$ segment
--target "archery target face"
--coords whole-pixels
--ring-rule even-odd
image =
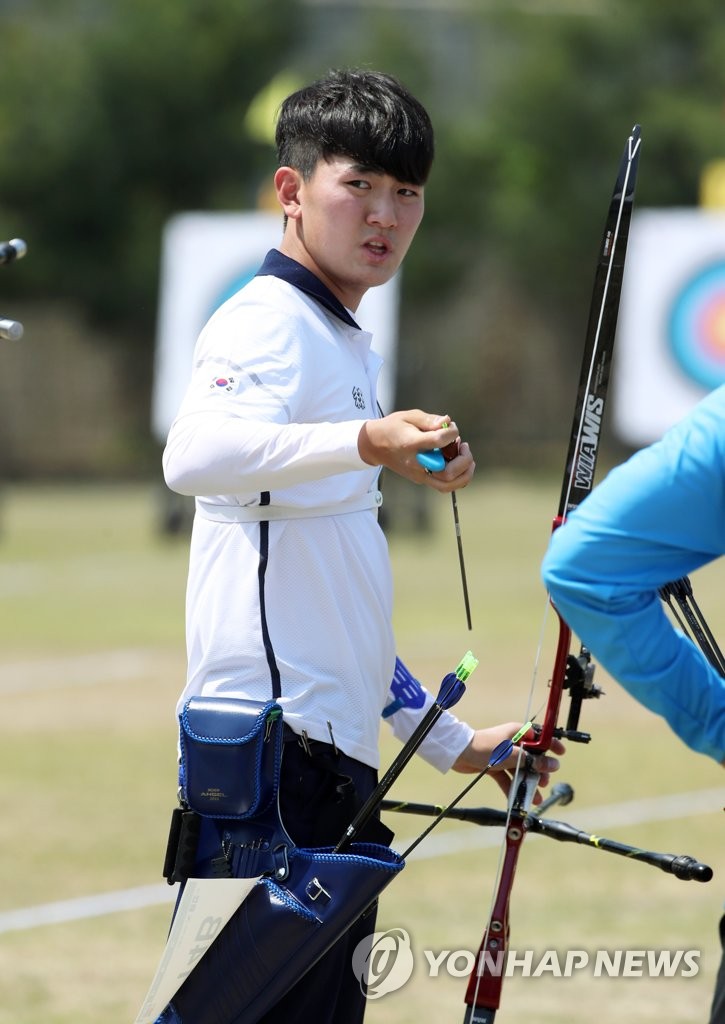
[[[705,389],[712,390],[725,382],[725,259],[720,259],[689,276],[673,299],[668,322],[668,339],[673,357],[685,375]]]
[[[675,422],[683,417],[704,395],[725,382],[725,212],[695,209],[684,209],[635,211],[632,219],[613,368],[612,426],[622,441],[637,448],[658,439]]]

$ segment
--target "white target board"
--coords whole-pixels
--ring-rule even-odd
[[[667,429],[685,415],[707,393],[725,382],[725,211],[697,209],[636,210],[632,220],[613,369],[612,426],[619,439],[637,448],[658,440]]]

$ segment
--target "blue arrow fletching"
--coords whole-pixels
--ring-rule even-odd
[[[466,689],[465,683],[454,673],[449,673],[443,680],[436,701],[437,705],[445,710],[456,704],[464,694]]]
[[[493,767],[505,760],[512,753],[515,744],[519,742],[532,727],[532,720],[529,720],[520,727],[511,739],[503,741],[495,747],[491,755],[488,767]]]
[[[451,691],[443,708],[447,709],[455,705],[462,697],[466,690],[465,684],[461,681],[457,680],[456,685],[451,688]]]
[[[442,681],[436,701],[440,708],[448,709],[458,702],[465,692],[465,683],[479,663],[471,651],[468,651],[456,668],[454,672],[446,675]]]
[[[494,748],[490,758],[488,767],[494,767],[507,759],[513,751],[514,744],[511,738],[503,741]]]

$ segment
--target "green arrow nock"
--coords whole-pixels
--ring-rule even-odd
[[[519,729],[511,739],[511,743],[515,744],[531,729],[534,721],[530,720],[520,727]]]
[[[479,664],[479,662],[470,650],[464,656],[455,670],[455,675],[460,681],[465,682]]]

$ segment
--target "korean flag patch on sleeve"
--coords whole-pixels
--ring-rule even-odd
[[[237,379],[233,376],[214,376],[209,386],[210,390],[229,393],[235,391],[237,386]]]

